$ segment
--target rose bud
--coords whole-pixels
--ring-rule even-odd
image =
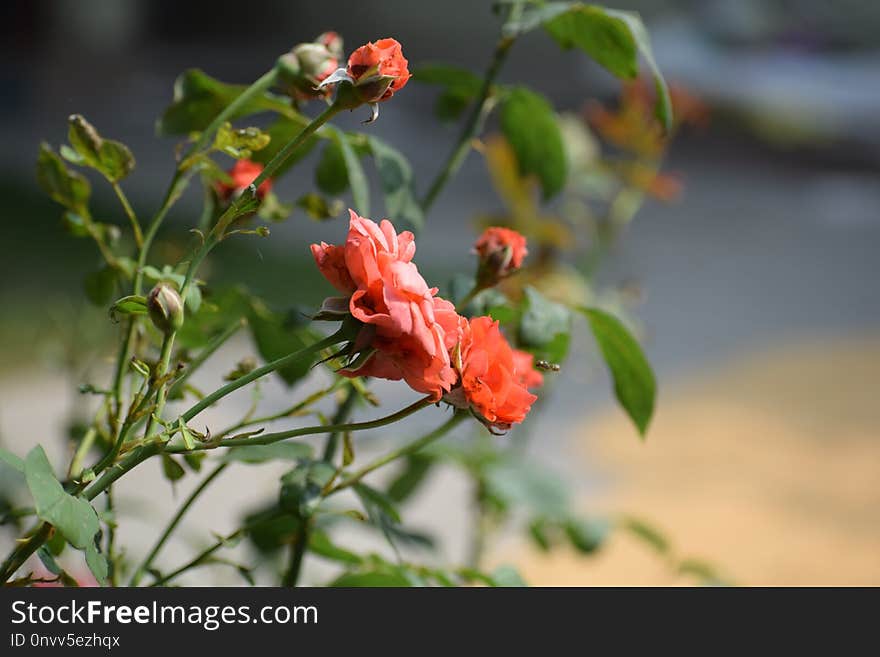
[[[218,181],[215,185],[215,190],[222,201],[227,202],[236,197],[240,196],[263,171],[263,165],[246,159],[242,159],[237,161],[228,172],[231,182]],[[256,198],[261,201],[272,188],[272,179],[267,179],[261,183],[256,192]]]
[[[516,231],[501,227],[491,227],[486,229],[474,244],[474,250],[480,259],[477,275],[477,286],[482,289],[491,287],[520,268],[527,253],[526,238]]]
[[[371,104],[373,113],[368,123],[373,121],[379,116],[377,103],[387,100],[405,86],[411,76],[408,69],[408,60],[403,56],[401,44],[392,37],[365,44],[352,53],[345,69],[340,68],[322,82],[321,86],[342,82],[349,83],[341,86],[338,92],[336,102],[351,109],[364,104]]]
[[[313,42],[299,44],[278,60],[279,81],[291,97],[304,100],[325,97],[331,92],[329,88],[319,88],[322,82],[337,69],[342,53],[342,39],[334,32],[328,32],[321,35]]]
[[[184,319],[184,311],[183,302],[177,291],[167,283],[159,283],[150,292],[147,299],[147,308],[149,316],[152,322],[162,333],[167,335],[178,330],[182,326]]]
[[[318,36],[314,42],[325,46],[332,55],[338,59],[343,58],[343,41],[341,36],[335,31],[327,31]]]

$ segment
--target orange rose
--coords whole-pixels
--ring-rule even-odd
[[[528,252],[526,238],[516,231],[501,227],[488,227],[474,244],[474,249],[481,259],[477,276],[479,287],[490,287],[520,268]]]
[[[350,211],[350,228],[345,245],[313,244],[311,249],[317,265],[326,278],[340,291],[349,296],[349,313],[365,325],[355,343],[360,347],[376,349],[374,353],[354,370],[350,369],[341,372],[347,376],[369,376],[394,380],[404,379],[414,390],[432,395],[437,399],[455,383],[457,376],[450,363],[449,350],[458,342],[458,316],[451,303],[436,296],[437,288],[429,288],[412,260],[415,250],[413,235],[408,231],[397,234],[392,224],[384,219],[379,225]]]
[[[537,397],[529,392],[526,386],[529,374],[521,369],[526,365],[524,359],[513,350],[501,332],[498,323],[486,316],[461,320],[462,337],[455,359],[461,378],[461,387],[454,390],[446,399],[454,405],[468,407],[491,430],[507,431],[512,425],[523,421]]]
[[[236,160],[234,165],[227,173],[231,179],[231,183],[219,181],[214,185],[219,197],[225,202],[240,195],[263,171],[263,165],[246,159]],[[261,200],[268,194],[272,187],[272,183],[269,178],[262,182],[257,190],[256,197]]]
[[[360,87],[362,102],[377,102],[386,100],[405,86],[411,76],[408,70],[408,60],[403,56],[401,44],[393,38],[384,38],[360,47],[351,54],[348,61],[347,72],[356,87]]]
[[[523,350],[513,349],[514,364],[517,378],[521,385],[529,389],[537,388],[542,386],[544,381],[543,374],[534,368],[534,358],[532,354]]]

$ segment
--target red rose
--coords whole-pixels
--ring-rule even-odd
[[[522,385],[528,389],[534,389],[542,386],[544,381],[543,374],[534,368],[534,358],[532,354],[525,351],[514,349],[513,352],[514,362],[517,379]]]
[[[401,44],[392,38],[384,38],[360,47],[351,54],[348,61],[347,72],[356,87],[360,87],[363,102],[377,102],[386,100],[405,86],[411,76],[408,70],[408,60],[403,56]]]
[[[490,287],[520,268],[528,252],[526,246],[526,238],[516,231],[501,227],[488,227],[474,244],[474,249],[480,258],[480,263],[477,277],[480,287]]]
[[[457,376],[450,363],[449,351],[458,341],[458,316],[452,304],[436,296],[437,289],[428,287],[412,260],[415,250],[412,232],[406,231],[398,234],[387,219],[378,224],[351,211],[350,227],[345,245],[313,244],[311,249],[317,265],[329,282],[349,297],[349,313],[365,325],[357,341],[376,351],[355,370],[342,370],[345,376],[370,376],[393,380],[404,379],[414,390],[432,395],[437,399],[455,383]]]
[[[483,316],[469,320],[461,318],[462,337],[455,359],[461,378],[461,387],[454,390],[446,397],[453,405],[469,407],[479,419],[491,429],[506,431],[513,424],[523,421],[537,397],[529,392],[525,384],[528,375],[519,369],[523,362],[521,356],[517,356],[501,332],[498,324],[489,317]]]
[[[231,183],[219,181],[214,185],[219,197],[225,202],[240,195],[263,171],[263,165],[246,159],[242,159],[237,161],[227,173],[231,179]],[[260,184],[255,195],[261,200],[268,194],[272,187],[271,179],[267,179]]]

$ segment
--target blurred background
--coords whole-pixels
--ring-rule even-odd
[[[640,11],[649,28],[658,62],[666,77],[704,104],[710,119],[676,136],[662,168],[683,184],[673,200],[648,199],[614,244],[597,275],[606,287],[638,290],[633,308],[660,385],[657,415],[643,444],[613,402],[607,379],[589,349],[575,354],[532,425],[534,459],[563,470],[585,511],[636,514],[662,529],[676,555],[708,560],[734,584],[880,584],[880,293],[877,288],[880,213],[880,5],[859,0],[708,0],[644,2],[618,1],[612,6]],[[248,83],[293,45],[331,28],[343,34],[347,48],[387,35],[401,40],[411,64],[444,61],[482,72],[500,27],[488,1],[378,2],[99,0],[15,0],[2,4],[0,79],[0,441],[21,455],[39,440],[63,457],[66,428],[81,401],[75,387],[107,366],[103,356],[85,356],[111,332],[104,312],[82,299],[82,276],[96,265],[91,245],[69,239],[60,225],[59,210],[35,187],[34,166],[39,142],[63,143],[69,113],[82,113],[106,135],[129,144],[138,167],[124,185],[138,213],[147,217],[158,204],[172,167],[175,140],[155,138],[154,122],[171,100],[174,78],[194,66],[224,81]],[[210,274],[217,280],[243,281],[268,300],[317,302],[327,292],[310,269],[307,246],[312,240],[340,241],[344,222],[315,223],[301,214],[274,228],[270,240],[242,240],[224,247]],[[513,562],[533,584],[676,584],[683,578],[628,536],[616,536],[592,559],[565,552],[541,555],[513,536],[492,547],[490,561]],[[500,211],[483,158],[474,152],[433,209],[419,241],[419,266],[431,282],[471,268],[475,217]],[[558,110],[579,113],[593,100],[614,107],[621,85],[584,57],[562,52],[538,30],[517,43],[500,79],[527,84],[549,96]],[[438,124],[431,114],[437,90],[413,83],[367,128],[359,128],[360,116],[343,116],[340,125],[372,131],[407,154],[423,191],[457,136],[458,124]],[[246,508],[276,490],[278,471],[242,468],[208,494],[166,556],[170,562],[209,532],[231,528],[230,508]],[[443,556],[454,561],[462,554],[467,492],[453,474],[440,472],[407,513],[443,538]],[[132,499],[121,529],[146,546],[190,484],[173,493],[147,465],[120,486],[120,506]],[[200,195],[196,188],[173,211],[165,237],[179,239],[198,216]],[[312,187],[308,162],[275,187],[279,197],[292,200]],[[95,184],[96,217],[122,224],[109,189]],[[208,378],[224,372],[249,347],[243,339]],[[378,386],[382,400],[394,404],[399,388]],[[153,490],[156,504],[139,509],[134,500]],[[269,385],[268,402],[288,393]]]

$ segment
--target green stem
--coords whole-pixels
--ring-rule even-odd
[[[166,334],[163,340],[159,362],[153,378],[159,382],[156,394],[156,404],[154,409],[149,415],[144,432],[144,437],[149,438],[157,419],[161,419],[167,397],[167,393],[168,387],[166,378],[171,360],[176,333],[172,331]],[[126,436],[120,436],[123,440]]]
[[[106,556],[108,564],[108,581],[111,586],[118,586],[118,569],[115,557],[116,523],[115,514],[115,504],[112,489],[107,489],[106,494],[106,510],[108,514],[107,527]]]
[[[68,471],[68,479],[74,480],[79,478],[82,473],[85,459],[94,444],[97,435],[97,431],[95,427],[91,427],[82,438],[71,461]]]
[[[0,583],[8,581],[15,573],[34,552],[49,539],[53,527],[47,523],[43,522],[37,528],[34,534],[28,539],[18,545],[0,567]]]
[[[295,587],[299,579],[303,561],[309,541],[311,524],[304,521],[291,546],[290,562],[287,570],[282,580],[282,585],[288,587]],[[353,385],[347,384],[344,399],[340,404],[330,424],[337,425],[344,423],[350,415],[357,398],[357,394]],[[332,463],[338,444],[340,431],[331,431],[328,436],[323,455],[323,461]]]
[[[119,183],[111,180],[111,185],[119,200],[132,227],[135,243],[138,249],[143,248],[143,235],[141,227],[136,215],[130,204]]]
[[[220,538],[213,544],[200,553],[190,561],[170,573],[163,576],[150,584],[151,587],[156,587],[165,584],[178,576],[184,572],[205,562],[212,554],[220,549],[229,542],[234,540],[246,532],[246,528],[240,528],[228,536]]]
[[[142,576],[150,567],[160,551],[191,506],[204,491],[227,467],[229,463],[222,463],[209,473],[197,487],[186,499],[143,561],[135,571],[130,579],[128,586],[137,586]]]
[[[266,445],[290,438],[332,432],[358,431],[382,427],[400,420],[422,409],[435,403],[429,395],[392,414],[370,421],[332,425],[320,425],[293,429],[285,431],[227,440],[215,443],[205,443],[189,449],[182,445],[168,446],[164,450],[169,453],[186,453],[226,447],[238,447],[250,445]]]
[[[184,174],[177,168],[160,207],[150,224],[143,238],[134,275],[133,294],[138,295],[142,293],[143,279],[143,271],[154,239],[169,210],[183,192],[192,174]],[[233,116],[252,99],[262,94],[272,86],[276,79],[276,72],[274,68],[247,88],[233,101],[222,110],[202,133],[190,153],[203,149],[222,124]],[[136,318],[131,318],[127,325],[117,360],[113,388],[116,399],[116,425],[121,411],[122,382],[128,362],[131,356],[131,346],[137,323]]]
[[[243,327],[247,324],[247,319],[241,318],[233,323],[218,335],[206,346],[198,354],[188,365],[181,376],[171,387],[168,394],[171,398],[175,398],[178,393],[182,393],[184,386],[188,380],[198,369],[209,358],[227,341],[232,337]]]
[[[494,83],[515,40],[514,36],[503,36],[497,43],[492,59],[486,73],[476,102],[449,157],[431,185],[421,204],[423,211],[427,214],[449,179],[459,170],[471,148],[471,142],[481,131],[486,119],[494,106],[494,102],[492,92]]]
[[[205,397],[181,415],[184,422],[188,422],[204,410],[219,400],[238,389],[260,378],[308,355],[334,345],[346,339],[345,333],[341,330],[318,342],[280,358],[252,371],[245,375],[228,383],[211,394]]]
[[[331,424],[338,425],[345,422],[353,409],[357,399],[357,394],[353,386],[350,384],[346,387],[345,398],[339,406],[336,414],[332,419]],[[323,461],[332,463],[338,444],[341,432],[335,431],[328,434],[328,436],[323,455]]]
[[[247,418],[236,423],[223,430],[216,435],[218,439],[222,438],[241,429],[251,426],[268,423],[296,415],[316,402],[322,399],[336,390],[341,386],[345,384],[346,380],[339,378],[331,385],[315,392],[310,395],[303,400],[279,412],[256,418]]]
[[[309,521],[304,521],[301,526],[291,547],[291,556],[289,566],[282,579],[282,586],[291,588],[296,587],[298,581],[302,566],[303,559],[309,542]]]
[[[445,435],[468,416],[467,412],[458,410],[454,413],[452,417],[439,427],[420,438],[389,453],[373,461],[328,490],[324,496],[328,496],[358,483],[368,474],[399,458],[413,454]]]

